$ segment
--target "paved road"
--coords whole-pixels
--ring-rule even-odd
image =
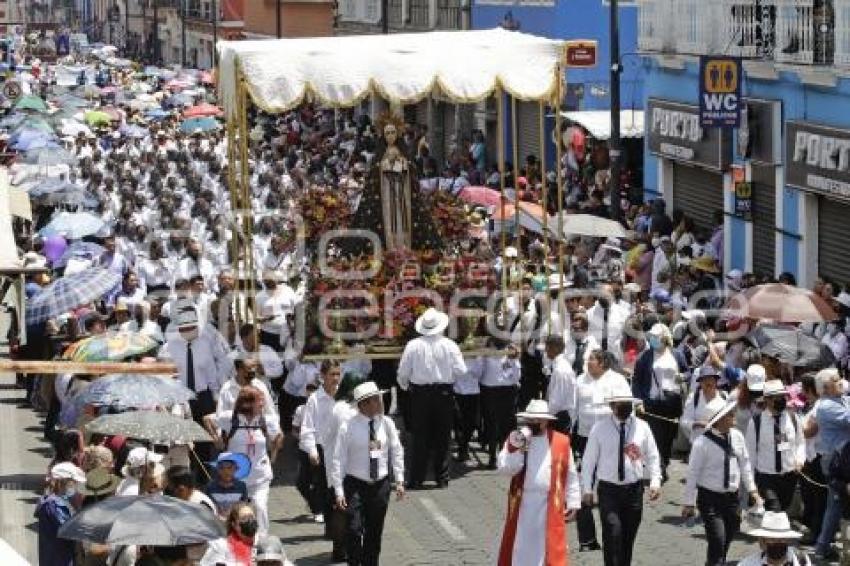
[[[501,528],[508,480],[491,471],[479,470],[473,461],[469,467],[456,467],[456,477],[447,490],[425,490],[411,493],[403,502],[392,502],[386,525],[382,564],[389,566],[421,566],[486,565],[492,563],[494,546]],[[40,421],[31,409],[21,407],[22,391],[12,388],[13,378],[0,376],[0,430],[5,431],[0,440],[0,535],[35,565],[36,561],[36,540],[32,516],[33,506],[49,456],[48,445],[41,440]],[[635,566],[648,566],[663,563],[671,565],[695,565],[703,563],[705,546],[701,528],[685,529],[677,517],[683,466],[674,466],[661,503],[646,507],[636,549]],[[330,564],[330,544],[322,538],[322,527],[307,520],[305,506],[293,485],[295,471],[291,454],[293,447],[289,446],[281,458],[277,479],[271,497],[272,532],[282,538],[290,557],[300,566]],[[582,566],[602,566],[601,552],[579,553],[572,551],[570,564]],[[733,545],[730,558],[738,559],[755,549],[753,542],[742,538]],[[576,548],[575,529],[572,525],[569,529],[572,548]]]

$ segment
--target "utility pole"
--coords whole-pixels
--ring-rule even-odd
[[[158,6],[159,0],[153,0],[153,23],[154,27],[153,34],[153,55],[154,63],[158,66],[162,64],[161,58],[159,37],[158,16]]]
[[[611,177],[610,182],[610,215],[613,220],[619,220],[622,216],[620,200],[620,163],[621,151],[620,128],[620,75],[621,71],[620,56],[618,0],[610,0],[610,50],[611,74],[610,78],[611,126],[611,133],[609,141],[609,153]]]
[[[181,28],[181,38],[182,48],[181,65],[184,69],[186,66],[186,0],[180,0]]]
[[[212,67],[217,67],[217,35],[218,15],[218,11],[217,0],[212,0],[211,6],[212,10],[212,20],[213,36],[212,55],[211,59],[212,63]]]
[[[129,27],[129,18],[130,4],[130,0],[125,0],[125,22],[124,45],[124,56],[128,58],[130,32]]]
[[[279,40],[282,36],[281,13],[281,0],[276,0],[276,36]]]
[[[140,47],[141,52],[140,55],[143,59],[147,58],[149,48],[148,44],[147,21],[147,4],[146,0],[142,0],[141,4],[142,10],[141,44]]]
[[[382,34],[389,34],[389,0],[381,0],[381,16]]]

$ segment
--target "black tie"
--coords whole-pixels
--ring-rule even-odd
[[[191,391],[195,392],[195,373],[193,360],[192,343],[187,341],[187,353],[186,357],[187,371],[187,386]]]
[[[780,422],[781,418],[781,414],[774,417],[774,441],[775,463],[775,473],[781,473],[782,469],[782,462],[781,453],[779,449],[779,446],[782,440]]]
[[[584,357],[585,341],[577,341],[576,344],[575,357],[573,365],[573,370],[577,376],[582,374],[584,370]]]
[[[619,482],[624,482],[625,478],[625,456],[624,452],[625,448],[626,428],[626,423],[620,423],[619,440],[618,476]]]
[[[374,424],[374,420],[369,420],[369,472],[371,480],[378,480],[378,458],[372,457],[373,452],[376,448],[377,445],[376,440],[376,436]]]
[[[728,489],[730,484],[730,474],[731,452],[731,446],[729,437],[728,433],[723,435],[724,447],[723,446],[724,456],[724,476],[723,483],[724,489]]]

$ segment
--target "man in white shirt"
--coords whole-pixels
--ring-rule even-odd
[[[550,409],[557,419],[552,426],[555,430],[568,435],[575,420],[577,383],[576,376],[570,362],[564,353],[565,346],[563,336],[554,333],[545,340],[546,358],[544,362],[544,375],[548,369],[549,379],[546,399],[547,398]]]
[[[413,434],[411,488],[416,489],[420,487],[425,478],[429,455],[433,454],[436,480],[440,488],[447,488],[449,479],[449,444],[454,415],[452,398],[454,381],[465,373],[467,369],[458,345],[452,340],[442,335],[449,323],[449,316],[431,307],[416,320],[415,329],[421,336],[407,343],[399,364],[397,381],[400,388],[410,392],[411,430]]]
[[[211,261],[202,256],[201,243],[200,239],[196,237],[191,237],[188,242],[186,250],[187,256],[180,260],[176,267],[175,280],[182,279],[188,280],[197,275],[203,276],[205,287],[213,292],[217,292],[217,285],[216,270]]]
[[[455,428],[455,439],[458,446],[457,461],[462,462],[469,460],[469,445],[473,432],[480,428],[480,383],[484,368],[484,358],[479,357],[465,360],[467,371],[455,381],[453,388],[455,402],[459,412]]]
[[[745,437],[748,451],[753,463],[755,482],[761,495],[772,510],[788,511],[798,480],[797,472],[801,470],[806,460],[806,447],[803,428],[796,415],[786,410],[786,393],[784,385],[781,380],[769,380],[764,383],[763,397],[765,401],[765,410],[753,416],[749,424]]]
[[[517,414],[517,419],[523,422],[523,428],[514,432],[499,454],[499,470],[501,474],[512,476],[507,516],[500,543],[498,563],[527,566],[560,565],[567,563],[565,509],[567,521],[574,518],[581,502],[579,479],[569,442],[569,437],[550,428],[555,419],[546,401],[538,399],[530,402],[525,411]]]
[[[382,392],[374,382],[369,381],[357,386],[352,393],[353,401],[357,406],[359,412],[341,425],[331,464],[331,475],[337,506],[348,514],[347,556],[349,564],[378,565],[384,521],[393,484],[399,501],[404,497],[404,453],[397,430],[392,420],[384,415],[381,397]]]
[[[330,516],[332,502],[328,492],[326,465],[332,447],[328,446],[325,441],[332,418],[336,393],[342,377],[339,362],[325,361],[321,369],[323,381],[321,386],[309,396],[304,408],[299,436],[299,448],[307,454],[312,471],[314,489],[311,494],[310,508],[314,510],[314,520],[318,523],[323,523],[325,515]]]
[[[607,400],[613,413],[611,417],[596,423],[590,433],[584,454],[582,468],[583,502],[589,505],[593,503],[594,484],[598,495],[600,519],[602,524],[604,566],[627,566],[631,564],[634,543],[642,519],[644,486],[643,479],[649,475],[649,500],[653,502],[660,499],[661,470],[659,453],[648,424],[633,415],[635,400],[627,386],[617,388]]]
[[[789,544],[800,539],[802,535],[791,528],[790,522],[786,513],[768,511],[763,516],[760,528],[752,530],[747,535],[758,538],[760,550],[746,557],[738,563],[738,566],[808,566],[812,563],[805,554],[795,552]]]
[[[515,425],[514,413],[521,376],[521,366],[519,350],[515,345],[509,344],[505,350],[505,356],[487,356],[483,358],[483,367],[480,387],[482,408],[484,444],[489,456],[488,469],[497,470],[497,453]]]
[[[263,412],[266,420],[278,422],[279,418],[276,410],[276,406],[266,385],[262,380],[258,378],[259,361],[254,358],[246,357],[237,354],[232,356],[234,369],[233,377],[223,384],[219,393],[216,411],[217,415],[232,411],[241,388],[249,385],[258,389],[262,394],[264,399]]]
[[[700,419],[706,422],[706,431],[695,440],[690,453],[682,513],[683,518],[694,517],[697,507],[704,522],[708,544],[706,566],[721,566],[726,563],[726,556],[732,541],[740,528],[739,501],[739,488],[742,483],[752,500],[759,504],[761,500],[756,490],[749,458],[743,434],[734,428],[737,399],[725,401],[717,398],[704,407]]]

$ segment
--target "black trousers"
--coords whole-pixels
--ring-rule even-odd
[[[597,491],[598,495],[600,516],[602,525],[603,553],[605,566],[627,566],[631,564],[634,544],[642,518],[644,486],[642,482],[622,485],[599,481]]]
[[[308,459],[308,466],[310,467],[311,497],[309,504],[311,511],[315,514],[321,513],[326,516],[330,514],[332,500],[327,482],[326,467],[326,458],[322,446],[317,446],[319,457],[319,465],[315,466],[311,465]]]
[[[577,524],[578,540],[580,545],[597,543],[594,517],[592,512],[593,506],[583,502],[579,511],[578,511],[576,520]],[[586,447],[587,441],[587,437],[576,435],[572,437],[572,444],[576,461],[580,462]]]
[[[794,472],[783,474],[768,474],[757,472],[755,474],[755,480],[759,493],[765,502],[765,509],[771,511],[787,511],[791,504],[798,479],[798,476]]]
[[[294,396],[284,391],[282,391],[278,399],[281,430],[288,435],[292,429],[292,422],[294,414],[298,406],[306,403],[306,397],[300,397]]]
[[[480,395],[464,395],[456,394],[454,396],[457,412],[455,419],[455,437],[458,447],[458,451],[460,455],[467,455],[469,451],[469,445],[472,435],[478,427],[479,419],[479,415]]]
[[[802,520],[809,530],[812,538],[816,540],[820,532],[823,519],[826,509],[828,490],[815,485],[804,479],[800,479],[801,495],[804,507]],[[819,454],[814,460],[806,462],[803,468],[803,472],[806,476],[819,483],[826,484],[821,467],[821,458]]]
[[[649,425],[658,449],[662,467],[665,473],[670,461],[672,446],[678,434],[679,428],[678,423],[656,418],[647,415],[646,420]],[[650,413],[671,419],[678,419],[683,414],[681,399],[677,401],[645,400],[646,411]]]
[[[367,483],[351,476],[346,476],[343,481],[343,487],[348,507],[347,512],[347,557],[349,566],[375,566],[379,565],[379,559],[384,521],[388,506],[391,489],[389,478],[385,478],[373,484]]]
[[[738,492],[721,493],[708,490],[700,487],[697,496],[697,507],[704,523],[708,546],[707,551],[706,566],[722,566],[726,564],[726,556],[733,540],[740,528],[740,521]]]
[[[505,441],[510,433],[516,426],[516,419],[517,389],[511,386],[493,387],[481,386],[481,401],[483,417],[484,441],[489,455],[494,458],[497,452]]]
[[[519,408],[525,408],[530,400],[542,398],[545,392],[545,382],[543,374],[543,365],[541,356],[537,355],[530,355],[524,350],[521,355],[521,370],[520,389],[518,402]]]
[[[196,399],[189,401],[190,408],[193,420],[203,427],[203,417],[216,412],[216,402],[210,389],[196,391]],[[205,485],[207,482],[207,475],[200,470],[200,466],[209,466],[205,463],[213,461],[214,447],[212,443],[202,442],[195,445],[195,452],[201,463],[197,463],[193,458],[192,465],[195,470],[195,477],[199,485]]]
[[[426,478],[429,460],[433,457],[434,477],[436,482],[447,482],[449,478],[449,446],[454,422],[454,403],[452,386],[447,384],[417,385],[411,384],[409,388],[412,431],[413,436],[411,484],[420,485]]]
[[[309,457],[307,453],[299,449],[298,452],[298,473],[296,481],[296,487],[298,491],[310,508],[311,513],[315,513],[320,512],[313,507],[313,490],[311,466],[309,461]]]

